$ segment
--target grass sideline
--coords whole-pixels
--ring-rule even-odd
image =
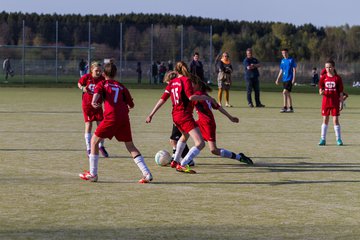
[[[344,147],[336,146],[331,124],[328,133],[328,147],[317,147],[321,122],[320,109],[320,95],[293,92],[295,114],[279,114],[282,98],[280,92],[262,92],[262,102],[267,105],[265,109],[247,108],[244,91],[231,91],[231,102],[235,107],[226,109],[232,114],[240,118],[240,124],[234,124],[216,111],[218,145],[233,151],[242,151],[253,158],[256,166],[250,167],[232,160],[215,158],[206,147],[197,160],[197,175],[184,175],[169,168],[156,166],[153,157],[160,148],[170,150],[168,139],[171,130],[170,103],[158,112],[151,124],[145,124],[145,118],[162,93],[161,89],[131,89],[136,104],[131,113],[134,141],[141,151],[154,174],[154,184],[142,185],[136,183],[141,175],[123,146],[114,140],[106,142],[111,159],[100,158],[99,182],[94,184],[82,181],[76,175],[88,166],[83,141],[83,121],[81,111],[81,94],[76,88],[0,88],[0,132],[2,136],[0,143],[1,186],[0,205],[0,239],[321,239],[357,239],[360,235],[359,187],[360,157],[359,147],[360,143],[359,133],[360,95],[350,96],[340,118],[343,132]]]

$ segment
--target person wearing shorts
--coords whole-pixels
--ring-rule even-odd
[[[104,103],[104,118],[97,128],[91,140],[91,153],[89,159],[90,170],[79,174],[80,178],[84,180],[89,180],[95,183],[98,179],[98,166],[99,150],[98,143],[102,141],[105,137],[111,140],[114,136],[119,142],[124,142],[126,148],[132,157],[135,163],[141,171],[143,176],[139,181],[139,183],[149,183],[153,178],[151,173],[145,162],[143,157],[132,141],[132,137],[129,114],[129,110],[135,106],[131,95],[127,88],[122,84],[114,79],[117,73],[117,69],[114,63],[110,62],[104,65],[104,74],[105,80],[97,84],[94,91],[94,95],[91,103],[94,108],[100,108],[102,104],[98,101],[101,95]]]
[[[279,111],[282,113],[290,113],[294,112],[293,106],[292,103],[291,93],[293,84],[295,84],[296,74],[296,68],[297,64],[293,58],[289,56],[288,49],[285,48],[281,50],[281,51],[283,58],[281,61],[280,66],[280,70],[276,80],[275,82],[278,86],[280,77],[282,77],[283,87],[283,92],[282,90],[283,98],[283,108]]]
[[[326,145],[326,138],[329,121],[329,116],[332,115],[333,119],[334,130],[336,138],[337,145],[342,146],[343,144],[341,133],[341,129],[339,121],[340,112],[343,108],[344,97],[343,88],[343,84],[342,79],[335,71],[335,64],[333,60],[328,60],[325,64],[326,74],[323,74],[320,79],[319,86],[319,94],[323,96],[322,101],[321,113],[323,117],[323,122],[321,126],[321,135],[319,145],[322,146]]]
[[[100,74],[102,74],[102,65],[98,62],[95,61],[91,63],[90,73],[84,75],[79,79],[78,83],[78,87],[82,92],[82,108],[85,125],[85,131],[84,135],[86,147],[86,152],[88,156],[90,153],[90,147],[91,149],[90,143],[92,135],[92,128],[94,120],[98,125],[103,119],[103,109],[100,107],[95,109],[91,104],[96,84],[104,80],[104,77]],[[104,157],[108,157],[109,155],[105,148],[103,141],[99,143],[100,147],[100,151]]]

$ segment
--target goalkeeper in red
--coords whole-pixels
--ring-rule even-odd
[[[326,74],[322,75],[320,79],[319,86],[319,94],[323,96],[322,101],[322,107],[321,111],[323,118],[323,122],[321,126],[321,138],[319,143],[320,147],[326,145],[326,138],[329,121],[329,117],[331,113],[333,118],[333,122],[337,145],[342,146],[343,144],[341,136],[341,130],[339,120],[340,112],[343,108],[343,85],[342,78],[336,73],[335,68],[335,64],[333,60],[328,60],[325,64]]]
[[[124,85],[115,80],[113,80],[116,75],[117,71],[115,64],[111,63],[107,63],[104,67],[104,74],[105,80],[97,84],[94,91],[94,95],[92,101],[92,106],[95,108],[100,108],[102,104],[97,101],[102,96],[104,103],[104,118],[97,128],[91,140],[91,153],[89,157],[90,170],[79,174],[80,178],[84,180],[88,180],[95,183],[98,179],[98,170],[99,148],[98,143],[105,138],[111,139],[114,137],[120,142],[124,142],[127,149],[133,158],[134,161],[141,171],[143,176],[139,181],[139,183],[149,183],[153,178],[140,152],[133,143],[129,115],[129,109],[134,108],[134,103],[129,91]]]

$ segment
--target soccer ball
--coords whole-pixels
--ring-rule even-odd
[[[157,165],[162,166],[168,166],[166,165],[170,164],[171,160],[171,156],[169,152],[165,150],[161,150],[157,152],[155,156],[155,161]]]

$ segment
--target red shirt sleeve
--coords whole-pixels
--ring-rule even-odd
[[[171,88],[169,83],[166,87],[164,92],[162,96],[161,95],[161,99],[164,99],[162,100],[167,101],[169,99],[170,95]]]
[[[84,75],[79,79],[78,84],[79,82],[82,86],[86,86],[87,84],[87,78],[86,74]]]
[[[94,94],[97,93],[101,95],[102,95],[102,94],[104,90],[104,84],[103,84],[104,82],[102,81],[98,83],[97,83],[94,90]]]
[[[344,88],[343,87],[343,83],[342,78],[338,75],[337,74],[338,79],[337,84],[338,88],[338,92],[339,94],[343,92]]]
[[[124,89],[123,88],[124,92],[124,100],[127,105],[131,108],[135,107],[134,106],[133,98],[132,97],[129,91],[125,86],[121,85]]]
[[[190,79],[186,77],[182,77],[182,79],[181,79],[183,83],[185,95],[189,98],[190,98],[190,96],[194,95],[194,90]]]
[[[327,75],[322,75],[319,81],[319,89],[325,89],[324,80],[326,76]]]

